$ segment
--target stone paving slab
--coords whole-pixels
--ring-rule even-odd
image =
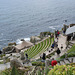
[[[58,38],[58,47],[61,51],[60,55],[61,56],[66,53],[66,36],[63,36],[61,33],[60,36]],[[55,59],[59,57],[59,56],[55,54],[55,55],[52,56],[51,59],[54,58]],[[63,44],[63,49],[61,50],[61,44]]]
[[[9,62],[5,64],[0,64],[0,71],[6,69],[6,68],[10,68],[10,62]]]

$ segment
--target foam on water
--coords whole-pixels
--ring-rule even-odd
[[[55,31],[55,27],[53,26],[49,26],[50,29],[54,29]]]
[[[22,38],[18,39],[17,39],[16,43],[18,44],[22,43],[21,39],[23,39],[26,41],[30,41],[30,38]]]

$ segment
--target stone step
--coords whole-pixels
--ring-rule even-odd
[[[69,50],[70,48],[71,47],[66,48]]]
[[[69,59],[67,59],[69,63],[73,62],[68,58]]]
[[[71,45],[67,46],[71,48],[72,46]]]
[[[69,49],[72,47],[68,46]]]
[[[60,65],[60,63],[57,63],[57,65]]]
[[[72,62],[72,58],[68,58],[69,62],[71,63]]]
[[[73,59],[73,63],[75,63],[75,56]]]
[[[70,57],[70,58],[62,60],[56,64],[59,65],[64,65],[68,63],[72,63],[72,60],[74,64],[75,62],[75,58],[74,57]]]
[[[0,60],[0,62],[3,62],[3,60]]]
[[[69,61],[64,59],[64,61],[66,64],[70,62]]]
[[[69,42],[69,44],[73,45],[75,43]]]
[[[70,46],[73,46],[73,44],[70,44]]]
[[[62,61],[60,61],[61,65],[65,65],[66,64]]]

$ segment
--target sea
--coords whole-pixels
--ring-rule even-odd
[[[31,35],[32,36],[36,36],[40,34],[40,32],[48,31],[53,32],[56,30],[60,30],[63,26],[63,24],[67,24],[68,25],[72,23],[75,23],[75,0],[0,0],[0,49],[1,51],[3,47],[7,46],[9,42],[16,42],[17,44],[20,43],[20,39],[30,40]],[[67,20],[67,22],[64,21]]]

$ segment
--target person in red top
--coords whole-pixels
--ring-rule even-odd
[[[58,36],[60,34],[58,30]]]
[[[54,61],[54,57],[51,63],[52,66],[54,66],[58,63],[57,62],[55,59]]]

